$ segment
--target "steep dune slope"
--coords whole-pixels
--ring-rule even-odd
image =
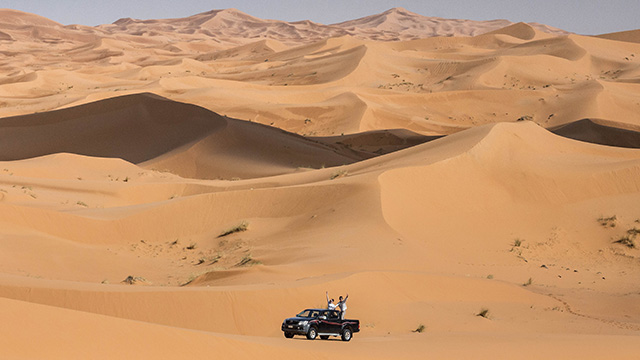
[[[606,34],[599,35],[595,37],[606,39],[636,43],[640,43],[640,30],[628,30],[630,31],[625,31]]]
[[[586,119],[563,125],[550,129],[554,133],[559,135],[577,140],[604,145],[632,148],[640,148],[640,133],[631,130],[625,129],[619,127],[611,126],[605,121],[594,119]]]
[[[1,119],[0,127],[3,137],[8,140],[2,142],[2,161],[15,160],[63,152],[102,157],[116,157],[137,163],[154,158],[180,146],[190,143],[225,127],[225,120],[219,116],[199,107],[171,102],[150,94],[144,94],[111,99],[53,112],[21,116]]]
[[[170,171],[181,176],[197,178],[209,178],[258,177],[289,172],[299,167],[314,167],[342,165],[362,159],[363,155],[337,146],[329,147],[280,130],[223,117],[199,107],[175,102],[150,94],[141,94],[115,98],[52,112],[0,119],[0,135],[7,140],[0,145],[1,161],[9,161],[60,153],[68,153],[99,157],[118,158],[150,168]]]

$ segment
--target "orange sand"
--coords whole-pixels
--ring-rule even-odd
[[[381,14],[334,25],[259,19],[235,10],[214,11],[182,19],[144,21],[127,19],[96,27],[64,26],[32,14],[0,9],[0,319],[0,359],[182,359],[186,358],[277,359],[301,356],[317,359],[463,359],[636,359],[640,351],[640,104],[640,40],[638,31],[587,37],[536,24],[459,21],[424,17],[399,8]],[[335,297],[349,293],[348,317],[360,319],[362,328],[350,342],[283,338],[280,322],[306,307],[324,307],[324,291]],[[248,229],[222,237],[218,235],[243,223]],[[122,282],[129,276],[136,278],[132,285]],[[488,317],[476,316],[484,308]]]

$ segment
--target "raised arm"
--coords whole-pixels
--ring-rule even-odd
[[[329,300],[328,291],[326,291],[326,298],[328,304],[329,302]]]

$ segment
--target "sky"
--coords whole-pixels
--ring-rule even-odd
[[[180,18],[215,9],[234,8],[260,18],[290,21],[309,20],[325,24],[330,24],[376,14],[394,7],[403,7],[410,11],[426,16],[461,19],[482,20],[505,19],[515,22],[537,22],[585,35],[593,35],[628,30],[640,29],[640,0],[97,0],[0,0],[0,8],[8,8],[37,14],[66,25],[72,24],[95,25],[111,23],[122,17],[146,19]]]

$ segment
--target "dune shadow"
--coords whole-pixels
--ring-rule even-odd
[[[593,119],[584,119],[547,129],[557,135],[572,139],[595,144],[628,148],[640,148],[640,132],[601,124],[602,121]]]

